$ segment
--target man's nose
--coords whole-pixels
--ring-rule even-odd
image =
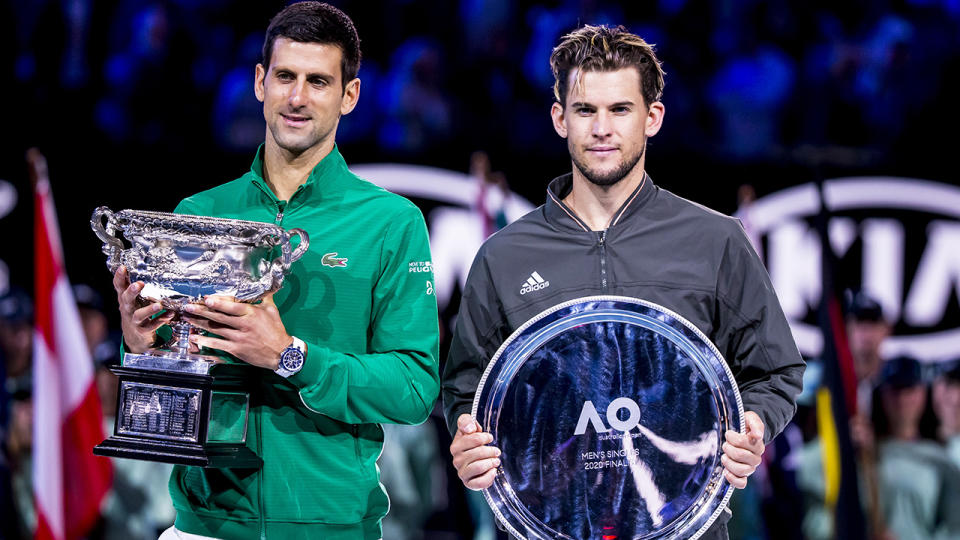
[[[304,94],[306,82],[305,80],[297,80],[291,87],[288,99],[289,104],[293,107],[298,107],[302,105],[305,99]]]
[[[612,123],[608,114],[604,112],[598,112],[595,117],[592,128],[592,136],[599,138],[604,138],[611,135]]]

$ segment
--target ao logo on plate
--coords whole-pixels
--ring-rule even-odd
[[[640,419],[640,408],[634,400],[626,397],[620,397],[612,400],[606,412],[606,420],[613,429],[623,432],[627,432],[638,426]],[[597,433],[605,433],[611,431],[603,422],[592,401],[586,400],[583,406],[573,435],[582,435],[586,433],[587,425],[590,424]],[[622,420],[618,417],[618,412],[624,408],[627,412],[627,417]]]

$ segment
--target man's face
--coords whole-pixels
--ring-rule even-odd
[[[960,381],[942,377],[934,382],[932,389],[932,402],[934,411],[940,423],[940,433],[945,438],[960,433]]]
[[[858,380],[870,380],[876,377],[880,369],[880,348],[884,339],[890,335],[890,325],[884,321],[863,321],[851,318],[847,322],[848,343],[854,362],[855,373]]]
[[[349,113],[356,104],[359,93],[360,80],[355,78],[343,88],[341,66],[342,52],[338,46],[330,44],[296,42],[282,37],[275,40],[269,67],[258,64],[256,69],[255,92],[258,99],[264,103],[264,115],[268,130],[268,136],[277,146],[295,156],[299,155],[334,139],[340,116]]]
[[[891,427],[895,430],[904,426],[913,427],[918,426],[926,405],[927,388],[921,384],[900,388],[884,386],[881,392],[882,403]]]
[[[79,307],[78,309],[85,338],[91,353],[95,350],[95,348],[107,338],[109,332],[107,317],[99,310],[87,307]]]
[[[619,70],[602,72],[570,70],[569,87],[565,108],[556,102],[551,111],[556,131],[567,140],[569,153],[576,168],[592,183],[601,186],[616,184],[634,170],[643,156],[647,138],[659,132],[664,110],[662,103],[656,102],[648,107],[642,99],[640,74],[633,66]]]
[[[22,375],[29,371],[32,348],[33,327],[30,323],[24,322],[10,323],[6,321],[0,321],[0,350],[5,358],[7,375],[11,377]]]

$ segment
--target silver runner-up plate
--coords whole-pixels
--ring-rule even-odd
[[[483,493],[498,519],[516,538],[625,540],[700,537],[727,505],[733,487],[724,479],[721,458],[725,430],[743,431],[743,404],[733,375],[717,348],[690,322],[661,306],[632,297],[594,296],[571,300],[548,309],[521,326],[503,343],[482,375],[473,405],[473,415],[502,453],[494,484]]]

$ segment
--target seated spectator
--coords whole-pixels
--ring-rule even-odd
[[[879,404],[875,404],[875,427],[878,444],[877,453],[880,502],[889,532],[899,540],[960,537],[960,469],[950,461],[943,447],[921,435],[921,422],[927,403],[927,387],[918,361],[908,357],[898,357],[888,361],[884,367],[878,392]]]
[[[13,387],[12,392],[10,423],[3,445],[5,458],[9,467],[9,497],[15,518],[12,523],[4,523],[2,530],[11,532],[11,538],[31,538],[36,527],[36,518],[32,479],[32,440],[33,412],[31,388],[27,379],[27,384]]]
[[[937,436],[938,440],[946,446],[947,453],[953,463],[960,467],[960,358],[949,363],[947,369],[934,382],[932,388],[932,404],[938,421]]]
[[[854,369],[857,382],[857,408],[859,414],[868,415],[872,408],[871,398],[880,376],[882,364],[880,353],[882,342],[891,335],[892,327],[884,316],[883,310],[878,300],[868,293],[862,290],[855,293],[848,291],[846,295],[847,308],[846,327],[850,351],[854,362]]]

